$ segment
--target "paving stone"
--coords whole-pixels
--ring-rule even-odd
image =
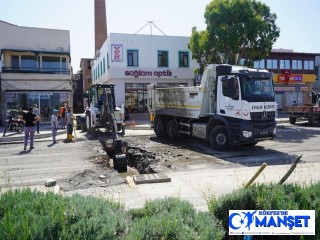
[[[47,187],[51,187],[56,185],[56,180],[54,179],[47,179],[45,182],[45,186]]]
[[[167,182],[171,182],[171,178],[166,175],[166,174],[161,173],[158,173],[154,174],[145,174],[135,175],[134,174],[133,179],[135,183],[136,184],[153,183]]]

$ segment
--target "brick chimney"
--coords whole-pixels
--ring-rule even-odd
[[[107,28],[106,15],[106,11],[105,0],[94,0],[94,8],[95,28],[95,52],[100,49],[107,38]]]

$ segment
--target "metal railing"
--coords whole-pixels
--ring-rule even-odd
[[[70,69],[56,68],[37,68],[19,67],[2,67],[2,73],[30,73],[49,74],[70,74]]]

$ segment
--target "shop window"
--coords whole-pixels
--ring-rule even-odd
[[[290,60],[279,60],[279,68],[282,69],[288,69],[286,70],[290,69]]]
[[[44,56],[42,58],[42,70],[45,71],[50,71],[55,72],[60,70],[60,57]]]
[[[264,58],[263,60],[255,61],[254,62],[254,68],[259,69],[264,69],[265,67],[265,63]]]
[[[189,52],[179,52],[179,67],[189,67]]]
[[[168,67],[168,51],[158,51],[158,67]]]
[[[67,62],[66,58],[61,58],[61,66],[62,70],[67,70]]]
[[[12,55],[11,58],[11,66],[13,70],[18,70],[20,66],[18,65],[20,65],[19,62],[19,56],[15,55]]]
[[[278,68],[277,65],[277,59],[267,59],[267,69],[277,69]]]
[[[22,55],[21,58],[21,70],[33,70],[33,71],[37,70],[37,61],[36,56],[34,56]]]
[[[40,111],[41,122],[50,122],[50,119],[53,109],[58,109],[64,102],[68,103],[70,98],[70,92],[39,92],[32,91],[28,92],[5,92],[6,100],[6,110],[15,111],[19,112],[28,110],[29,107],[33,107],[34,104],[37,104]]]
[[[103,73],[105,73],[105,56],[103,59]]]
[[[302,60],[292,60],[292,69],[295,70],[302,70]]]
[[[147,110],[147,85],[149,85],[149,83],[127,83],[125,86],[125,105],[126,111],[130,113],[135,112],[146,112]]]
[[[130,66],[138,66],[138,50],[127,50],[127,65]]]
[[[314,61],[310,61],[306,60],[304,62],[304,70],[314,70]]]

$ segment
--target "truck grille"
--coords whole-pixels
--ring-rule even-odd
[[[263,129],[267,129],[275,126],[275,112],[273,111],[269,112],[265,111],[261,112],[258,112],[250,113],[251,119],[251,124],[254,129],[259,129],[259,130]]]

